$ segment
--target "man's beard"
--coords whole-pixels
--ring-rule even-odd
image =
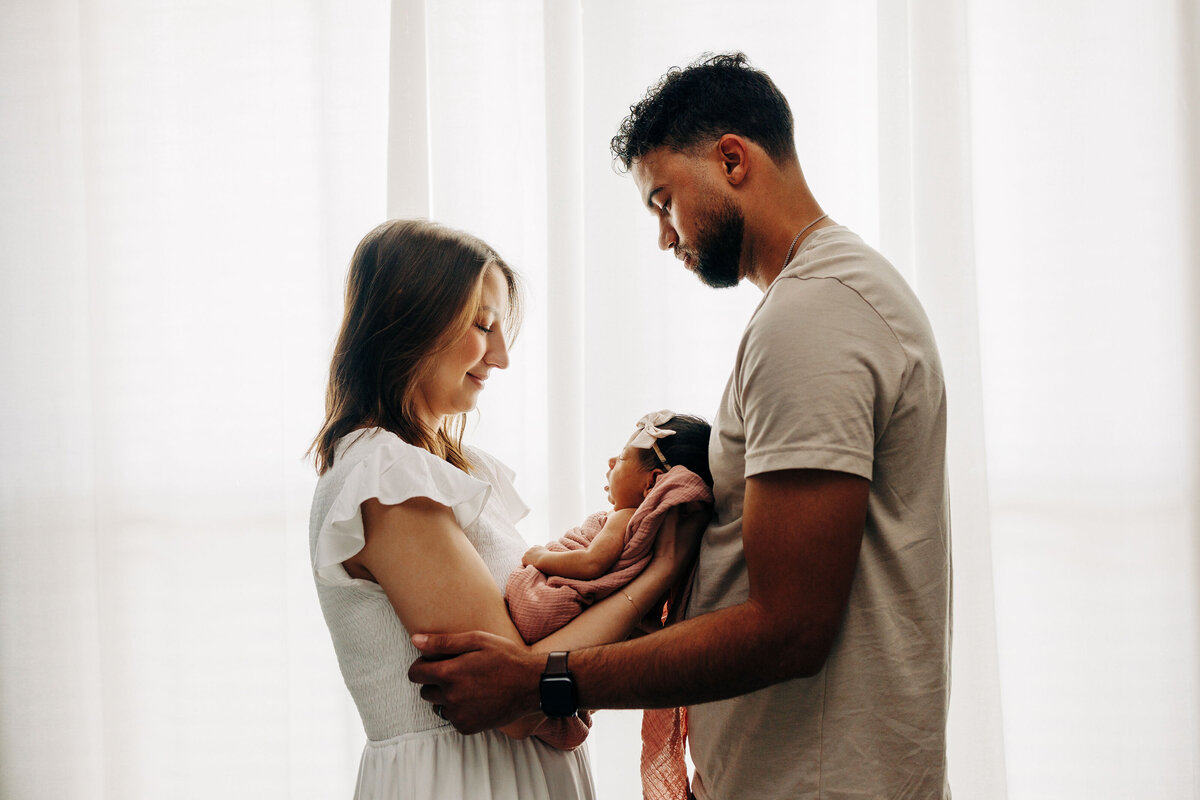
[[[700,222],[697,232],[697,242],[694,250],[696,257],[694,270],[701,281],[712,288],[729,288],[737,286],[740,281],[740,261],[744,229],[744,217],[738,207],[728,197],[722,197],[715,208]]]

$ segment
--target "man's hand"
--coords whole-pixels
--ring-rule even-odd
[[[504,726],[540,708],[538,686],[545,660],[544,656],[531,653],[503,637],[483,632],[476,631],[456,634],[415,634],[411,640],[423,655],[409,668],[409,680],[422,685],[421,698],[442,707],[442,713],[461,733],[470,734]]]

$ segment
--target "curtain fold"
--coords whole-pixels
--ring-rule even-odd
[[[1180,0],[1175,7],[1178,14],[1176,50],[1178,73],[1182,76],[1180,104],[1184,110],[1182,116],[1185,172],[1186,178],[1183,201],[1183,218],[1193,221],[1185,232],[1187,243],[1185,263],[1190,264],[1185,287],[1189,310],[1185,341],[1191,344],[1185,350],[1189,379],[1185,408],[1189,409],[1190,481],[1187,494],[1190,498],[1186,528],[1192,535],[1192,567],[1189,574],[1192,637],[1188,662],[1200,667],[1200,226],[1194,222],[1200,220],[1200,6],[1190,0]],[[1194,797],[1200,797],[1200,668],[1192,669],[1191,691],[1188,706],[1191,710],[1191,756]]]
[[[392,0],[390,21],[389,106],[388,131],[388,218],[429,217],[430,211],[429,105],[426,13],[424,0]]]
[[[583,489],[589,471],[585,469],[582,438],[570,433],[583,428],[585,385],[583,335],[587,301],[584,292],[584,140],[583,9],[579,0],[545,3],[546,147],[547,197],[554,200],[548,204],[546,221],[547,259],[545,296],[554,300],[545,304],[546,372],[553,371],[554,379],[547,381],[546,418],[547,518],[554,521],[580,518],[584,510]]]
[[[909,202],[881,207],[881,219],[896,213],[911,226],[912,282],[930,317],[942,357],[948,397],[947,443],[952,522],[954,585],[952,688],[948,733],[951,787],[962,797],[1006,799],[1007,795],[993,588],[991,538],[980,358],[975,259],[968,20],[966,0],[940,0],[910,4],[907,25],[889,27],[884,35],[907,35],[908,116],[897,121],[909,138]]]

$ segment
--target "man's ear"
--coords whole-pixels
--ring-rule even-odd
[[[732,185],[738,185],[745,179],[749,164],[750,151],[746,139],[736,134],[725,134],[717,142],[716,149],[726,180]]]

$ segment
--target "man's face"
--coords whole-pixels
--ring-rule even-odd
[[[707,162],[699,156],[658,148],[633,162],[631,172],[642,199],[659,221],[659,246],[663,249],[673,249],[676,256],[706,284],[715,288],[735,287],[742,277],[740,264],[743,238],[744,216],[733,200],[722,192],[712,176],[712,170],[719,169],[719,164]]]

